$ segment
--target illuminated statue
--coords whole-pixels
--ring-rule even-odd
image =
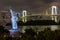
[[[18,29],[17,22],[18,21],[17,12],[16,14],[13,10],[12,12],[12,9],[10,9],[11,16],[12,28],[13,29],[15,30]]]

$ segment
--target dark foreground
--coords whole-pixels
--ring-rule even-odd
[[[29,26],[34,25],[32,26],[41,25],[60,25],[60,21],[56,23],[54,20],[32,20],[25,22],[19,21],[17,22],[19,26]],[[11,26],[12,24],[11,23],[7,23],[6,26]]]
[[[51,31],[50,28],[46,28],[44,31],[40,31],[38,32],[30,28],[31,29],[27,29],[26,28],[25,33],[18,32],[19,36],[18,37],[10,36],[10,32],[6,29],[5,30],[3,26],[0,26],[0,40],[60,40],[60,30]]]

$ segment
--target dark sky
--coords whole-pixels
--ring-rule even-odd
[[[53,5],[58,5],[56,6],[60,7],[59,4],[60,4],[60,0],[0,0],[0,10],[6,10],[10,8],[15,9],[13,10],[19,11],[26,10],[33,13],[39,13],[47,9]]]

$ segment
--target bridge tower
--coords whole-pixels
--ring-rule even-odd
[[[26,15],[27,17],[27,11],[25,10],[23,10],[22,15],[23,18],[22,19],[23,22],[26,22],[27,20]]]
[[[52,11],[51,15],[57,15],[57,7],[56,6],[52,6]],[[52,16],[52,20],[55,20],[53,21],[58,22],[57,16]]]

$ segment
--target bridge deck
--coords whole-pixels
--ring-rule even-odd
[[[33,15],[28,15],[24,17],[19,17],[22,18],[33,16],[60,16],[60,14],[55,15],[47,14],[31,14]]]

